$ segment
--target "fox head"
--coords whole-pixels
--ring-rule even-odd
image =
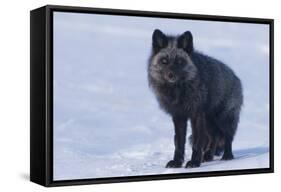
[[[171,84],[178,83],[185,81],[192,80],[196,76],[197,70],[196,66],[193,63],[190,56],[194,50],[193,45],[193,38],[191,32],[187,31],[182,34],[178,36],[168,36],[163,33],[158,29],[155,29],[152,35],[152,55],[150,60],[149,69],[149,76],[159,83],[167,83]]]

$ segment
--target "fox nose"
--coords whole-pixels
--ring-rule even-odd
[[[168,72],[168,78],[170,79],[174,79],[175,77],[175,76],[172,72]]]
[[[168,72],[166,75],[166,79],[167,81],[172,83],[176,81],[177,79],[176,75],[172,72]]]

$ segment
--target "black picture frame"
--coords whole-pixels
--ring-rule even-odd
[[[49,187],[56,186],[90,184],[140,181],[170,179],[204,177],[248,174],[267,173],[274,173],[274,76],[274,20],[270,19],[254,18],[206,15],[176,13],[156,12],[129,10],[106,9],[82,7],[61,6],[51,5],[46,6],[30,11],[30,56],[31,72],[30,81],[31,85],[30,98],[30,180],[38,184]],[[110,15],[118,15],[148,17],[166,18],[189,19],[195,20],[218,21],[246,23],[268,24],[270,27],[270,88],[270,140],[270,168],[220,171],[184,173],[153,175],[117,177],[105,178],[69,180],[57,181],[53,180],[53,97],[53,11],[67,12],[90,13]]]

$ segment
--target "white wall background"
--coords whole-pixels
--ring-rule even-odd
[[[280,22],[281,16],[278,1],[271,0],[263,1],[257,1],[234,0],[228,1],[218,0],[206,1],[198,0],[194,1],[180,0],[176,0],[164,2],[163,0],[154,1],[148,0],[137,1],[121,0],[118,1],[110,0],[99,1],[95,0],[86,0],[79,2],[74,0],[48,1],[37,1],[33,0],[21,1],[10,0],[1,2],[0,15],[0,83],[1,92],[0,101],[0,150],[1,154],[0,159],[0,187],[1,191],[13,190],[30,191],[45,191],[49,190],[58,191],[136,191],[157,191],[192,190],[201,191],[205,190],[212,191],[221,191],[256,190],[261,191],[280,188],[281,168],[280,164],[281,158],[279,151],[280,143],[278,139],[280,132],[278,128],[281,124],[281,119],[277,118],[281,111],[281,103],[278,99],[281,95],[281,91],[278,85],[281,80],[281,76],[277,76],[281,71],[280,64],[280,55],[278,55],[280,44],[281,27]],[[98,7],[110,8],[176,12],[203,14],[209,14],[237,16],[275,18],[275,24],[275,111],[276,115],[275,128],[275,138],[277,138],[275,144],[275,174],[269,174],[219,177],[190,179],[171,180],[99,185],[81,186],[47,189],[39,186],[28,181],[29,177],[29,10],[48,4],[59,4],[66,5]]]

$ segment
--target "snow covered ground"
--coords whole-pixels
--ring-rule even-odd
[[[55,13],[54,18],[54,180],[61,180],[109,177],[120,176],[162,174],[184,172],[193,172],[241,169],[262,168],[269,167],[269,25],[182,20],[136,17],[109,16],[89,14],[67,13]],[[168,169],[164,168],[166,164],[173,156],[173,127],[170,117],[160,110],[154,96],[148,86],[146,68],[151,46],[151,34],[156,27],[169,34],[179,34],[189,30],[193,33],[195,48],[228,64],[242,80],[245,98],[239,126],[233,145],[235,159],[231,161],[220,161],[218,156],[214,162],[204,163],[200,168],[188,169]],[[186,160],[191,158],[191,150],[189,144],[186,144]],[[190,126],[187,133],[190,134]]]

